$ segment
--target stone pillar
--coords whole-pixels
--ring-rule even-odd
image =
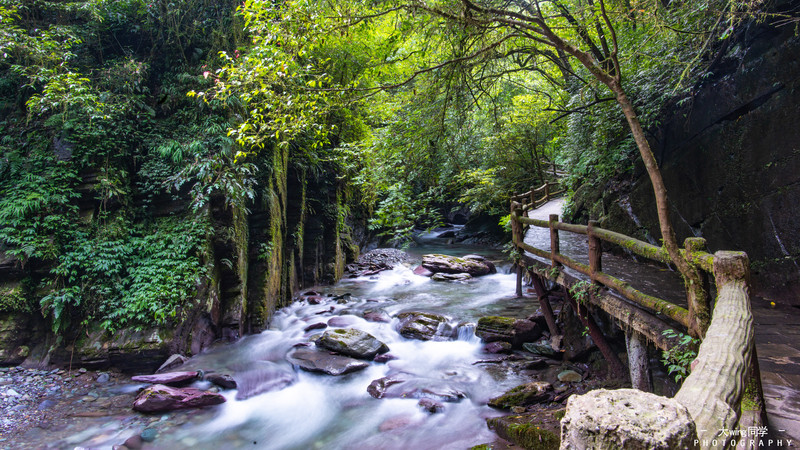
[[[592,391],[584,395],[573,395],[568,401],[565,415],[561,421],[561,450],[575,450],[650,449],[660,450],[697,449],[698,441],[695,427],[687,408],[675,400],[632,389],[607,390],[601,389]]]
[[[626,342],[630,377],[633,388],[646,392],[652,392],[652,379],[649,364],[648,349],[647,344],[639,334],[631,330],[626,333]]]

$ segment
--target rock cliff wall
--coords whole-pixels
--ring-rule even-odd
[[[800,280],[800,217],[797,207],[800,203],[800,39],[792,27],[752,25],[730,44],[726,57],[712,68],[714,75],[697,88],[693,97],[680,101],[665,114],[650,139],[659,162],[669,194],[673,223],[680,239],[693,236],[705,237],[712,251],[723,249],[746,251],[750,257],[753,276],[759,288],[790,294]],[[641,165],[636,170],[632,182],[616,182],[599,197],[576,194],[576,210],[585,216],[602,217],[604,226],[656,242],[660,236],[650,181]]]

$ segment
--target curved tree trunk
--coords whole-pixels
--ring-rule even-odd
[[[678,269],[684,279],[689,299],[689,331],[692,336],[702,338],[708,325],[708,312],[705,306],[705,294],[702,280],[699,270],[681,255],[679,245],[670,218],[667,191],[659,167],[634,108],[619,82],[615,80],[607,85],[613,92],[629,125],[652,184],[656,202],[657,212],[663,243],[671,259]]]

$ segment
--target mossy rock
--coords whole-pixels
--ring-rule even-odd
[[[540,381],[533,382],[518,386],[508,391],[502,395],[491,399],[488,403],[488,405],[496,408],[507,409],[517,406],[523,406],[548,401],[552,398],[552,384]]]
[[[490,429],[494,430],[497,435],[506,440],[525,449],[532,450],[549,450],[558,449],[560,445],[560,440],[557,421],[554,416],[558,411],[546,411],[533,414],[514,416],[507,416],[487,419],[487,423]]]
[[[519,348],[523,343],[533,341],[539,338],[542,333],[541,329],[538,324],[532,321],[498,316],[487,316],[479,319],[476,328],[475,334],[482,339],[485,343],[500,341],[509,343],[513,346]]]

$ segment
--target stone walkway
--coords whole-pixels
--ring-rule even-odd
[[[800,448],[800,309],[795,305],[780,303],[772,307],[770,300],[753,295],[751,302],[755,321],[756,333],[755,337],[769,425],[775,439],[791,439],[793,448]]]
[[[773,306],[770,300],[755,295],[750,299],[755,322],[755,339],[769,424],[770,434],[773,439],[783,441],[779,447],[776,443],[770,448],[800,448],[800,300],[788,301],[783,299]],[[634,278],[654,280],[662,277],[668,289],[663,289],[659,286],[659,293],[647,292],[668,299],[676,295],[674,272],[662,270],[658,273],[641,273],[647,266],[633,264],[636,274]],[[586,259],[584,245],[585,237],[561,231],[562,252],[580,261]],[[530,227],[524,241],[538,248],[549,250],[549,230]],[[546,220],[550,214],[559,214],[564,201],[558,198],[529,213],[530,217]],[[570,235],[578,237],[581,242],[572,244],[563,242]],[[576,250],[578,254],[570,255],[570,248]],[[612,274],[621,278],[626,278],[622,273]],[[676,299],[676,303],[685,303],[684,299]],[[791,446],[787,446],[787,440],[792,440]],[[606,254],[604,254],[604,269],[608,270],[605,266]],[[625,280],[636,284],[634,280]],[[618,271],[622,268],[614,267]]]

